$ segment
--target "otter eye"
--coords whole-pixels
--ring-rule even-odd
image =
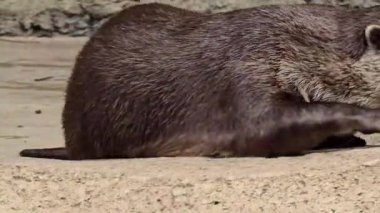
[[[380,25],[370,25],[368,26],[367,26],[365,31],[366,41],[369,47],[370,48],[374,50],[380,50]]]

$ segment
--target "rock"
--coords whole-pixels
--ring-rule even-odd
[[[23,34],[17,17],[12,16],[8,16],[2,17],[0,14],[0,35],[12,36],[21,35]]]
[[[368,7],[380,5],[380,1],[376,0],[269,0],[265,1],[261,0],[240,0],[238,1],[232,0],[134,0],[0,0],[0,35],[15,36],[24,36],[28,35],[39,36],[67,35],[70,36],[88,36],[111,16],[124,8],[134,5],[156,2],[164,3],[183,8],[210,13],[221,12],[237,9],[272,4],[300,4],[309,3],[334,5],[356,7]]]
[[[124,8],[129,7],[136,4],[136,1],[110,0],[107,1],[103,0],[82,0],[81,4],[83,9],[95,19],[99,19],[107,17],[123,9]]]
[[[51,31],[53,30],[53,24],[51,18],[51,14],[47,11],[45,11],[41,13],[36,15],[33,20],[31,25],[34,27],[42,29],[42,30]]]

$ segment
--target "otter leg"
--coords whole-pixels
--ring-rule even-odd
[[[314,148],[314,150],[329,149],[337,149],[348,148],[361,147],[366,146],[366,141],[363,139],[359,137],[352,135],[348,135],[350,136],[343,136],[337,137],[339,136],[333,136],[328,138],[319,145],[318,146]]]
[[[222,157],[236,157],[249,156],[266,157],[289,156],[298,155],[307,150],[310,150],[317,147],[329,138],[348,138],[356,132],[361,132],[367,134],[380,132],[380,110],[371,110],[345,104],[323,104],[291,105],[289,104],[278,109],[274,109],[264,116],[266,120],[256,123],[248,130],[226,133],[222,132],[208,133],[187,133],[175,136],[147,144],[144,146],[130,150],[126,156],[133,157],[164,157],[187,156]],[[256,121],[260,119],[252,119]]]
[[[289,155],[293,155],[320,146],[328,137],[337,137],[353,135],[357,132],[368,134],[380,132],[380,110],[366,109],[351,105],[345,104],[334,104],[314,103],[312,104],[286,104],[280,109],[271,111],[265,116],[266,120],[260,123],[250,135],[243,137],[236,142],[236,152],[240,155],[271,157]]]
[[[235,156],[233,146],[236,136],[237,135],[233,133],[217,132],[212,133],[208,132],[191,132],[187,133],[175,135],[169,138],[162,139],[146,144],[142,146],[132,148],[128,150],[122,156],[135,157],[169,157],[186,156],[191,157],[195,156],[204,157],[228,157]]]

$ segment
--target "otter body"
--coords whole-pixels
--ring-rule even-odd
[[[351,137],[355,132],[371,133],[380,132],[380,79],[380,8],[356,10],[314,5],[266,6],[215,14],[206,14],[184,10],[161,4],[146,4],[125,9],[107,21],[88,41],[79,54],[67,87],[66,101],[63,112],[63,125],[66,147],[62,148],[23,150],[20,154],[24,156],[78,160],[82,159],[187,156],[260,156],[267,157],[297,154],[319,146],[331,138]]]

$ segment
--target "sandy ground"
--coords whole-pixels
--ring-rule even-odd
[[[131,159],[72,162],[25,158],[20,158],[17,153],[23,148],[62,146],[63,140],[60,123],[60,118],[63,102],[65,84],[77,52],[86,39],[80,38],[60,38],[52,39],[0,38],[0,212],[380,212],[380,146],[380,136],[372,136],[368,139],[372,146],[360,149],[323,152],[308,154],[301,157],[286,157],[274,159],[252,158],[224,159],[189,158]]]

